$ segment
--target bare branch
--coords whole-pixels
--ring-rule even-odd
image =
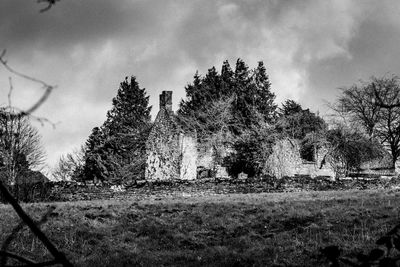
[[[30,229],[38,238],[55,258],[58,262],[64,266],[73,266],[67,259],[64,254],[59,251],[47,237],[39,228],[31,218],[25,212],[19,204],[17,200],[12,196],[0,180],[0,192],[13,208],[21,219],[23,220]]]
[[[3,50],[3,51],[0,57],[0,63],[10,72],[16,75],[31,81],[42,84],[44,88],[45,87],[54,87],[39,79],[29,76],[17,71],[11,67],[10,67],[8,63],[4,58],[5,54],[6,54],[6,50]]]
[[[43,81],[39,79],[29,76],[17,71],[11,67],[10,67],[8,63],[4,58],[5,54],[6,54],[6,50],[3,50],[0,57],[0,62],[6,70],[15,75],[25,79],[36,83],[41,84],[45,91],[39,100],[34,103],[31,107],[24,111],[22,111],[18,114],[16,115],[21,116],[28,116],[36,110],[46,101],[50,94],[56,86],[50,85]],[[11,83],[10,86],[12,86]],[[11,87],[10,90],[11,92]]]
[[[8,107],[9,107],[13,106],[11,104],[11,97],[13,89],[12,79],[13,78],[9,77],[9,86],[8,101]]]
[[[22,220],[16,227],[15,226],[11,233],[3,243],[2,246],[1,251],[4,252],[5,252],[17,233],[23,229],[25,224]],[[0,263],[2,264],[0,266],[4,266],[7,262],[7,255],[3,255]]]
[[[341,111],[350,116],[355,122],[361,123],[371,138],[376,137],[384,145],[388,148],[392,155],[392,162],[394,167],[396,161],[400,156],[400,78],[396,76],[382,78],[371,77],[370,82],[361,82],[361,84],[342,89],[342,95],[338,98],[336,111]]]
[[[0,252],[6,253],[7,254],[3,255],[0,263],[0,266],[5,266],[7,263],[7,258],[8,256],[6,250],[7,252],[8,247],[18,232],[22,230],[26,225],[25,221],[21,221],[12,231],[11,233],[3,243]],[[39,226],[46,222],[51,214],[55,209],[55,206],[50,206],[46,213],[44,214],[40,220],[36,222],[37,226]],[[28,263],[30,262],[25,262]]]
[[[56,5],[54,4],[60,0],[37,0],[38,3],[47,3],[48,5],[40,10],[39,12],[42,13],[47,11],[54,5]]]
[[[372,87],[374,91],[374,95],[377,101],[376,104],[381,107],[384,108],[389,109],[397,107],[400,107],[400,100],[398,100],[396,101],[398,102],[389,104],[385,103],[381,96],[380,97],[379,90],[377,88],[376,83],[372,83]]]
[[[37,264],[33,261],[30,261],[32,260],[26,258],[10,252],[4,251],[0,251],[0,255],[2,258],[3,259],[12,258],[24,263],[29,264],[29,266],[30,266]],[[4,264],[0,265],[3,266],[7,266]]]

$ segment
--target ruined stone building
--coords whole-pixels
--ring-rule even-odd
[[[197,179],[198,169],[212,170],[216,171],[216,177],[228,177],[226,170],[215,162],[213,148],[205,144],[198,144],[196,133],[182,126],[177,116],[172,109],[172,91],[163,91],[160,97],[160,108],[152,127],[146,145],[146,161],[145,180],[170,180],[174,179],[189,180]],[[316,151],[314,162],[306,162],[300,158],[299,145],[296,140],[281,140],[276,143],[274,147],[274,151],[265,166],[269,169],[268,173],[278,177],[285,176],[303,175],[318,176],[333,176],[333,173],[327,164],[321,164],[322,159],[326,151]]]
[[[334,177],[335,174],[329,163],[325,159],[325,157],[328,152],[327,148],[323,147],[314,150],[313,161],[308,161],[302,158],[300,154],[300,145],[298,140],[292,139],[283,139],[278,141],[274,144],[272,153],[269,157],[266,164],[266,172],[273,176],[280,178],[285,176],[308,175],[312,177],[323,176]]]
[[[146,161],[145,180],[169,180],[174,179],[191,180],[196,179],[197,162],[197,157],[196,132],[185,130],[180,123],[172,109],[172,91],[163,91],[160,97],[160,108],[153,125],[146,143]]]
[[[172,91],[163,91],[160,97],[160,108],[153,125],[146,143],[146,159],[145,180],[171,180],[175,179],[188,180],[193,180],[197,178],[202,177],[201,170],[211,171],[204,177],[215,176],[219,178],[228,176],[225,168],[219,165],[215,155],[218,154],[226,155],[233,152],[226,147],[219,147],[227,153],[214,153],[213,147],[206,142],[198,143],[196,132],[183,126],[177,116],[172,109]],[[266,161],[263,173],[277,177],[303,175],[308,175],[312,177],[322,176],[329,177],[335,177],[335,173],[329,161],[328,152],[328,147],[315,147],[312,160],[302,158],[300,154],[300,145],[299,140],[289,139],[283,139],[277,141],[272,148],[272,152]],[[375,162],[368,162],[363,164],[362,168],[369,172],[374,168],[380,169],[385,166],[384,161],[390,162],[390,160],[384,160],[380,159]]]
[[[190,180],[198,178],[198,174],[206,173],[205,177],[210,176],[212,170],[218,177],[227,177],[228,175],[225,168],[217,164],[212,146],[206,143],[198,143],[196,132],[184,127],[172,109],[172,91],[163,91],[160,97],[160,108],[153,125],[146,143],[146,159],[145,180],[169,180],[173,179]]]

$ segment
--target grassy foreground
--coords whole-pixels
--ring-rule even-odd
[[[67,203],[51,203],[27,204],[22,206],[37,219],[51,206],[57,207],[49,219],[42,227],[48,236],[68,257],[76,266],[271,266],[328,266],[319,255],[319,248],[329,245],[336,244],[343,248],[346,254],[353,254],[373,248],[376,239],[400,222],[400,191],[341,191],[319,192],[243,194],[192,197],[183,195],[178,197],[134,199],[127,201],[87,201]],[[49,255],[40,243],[32,236],[28,230],[24,229],[16,237],[8,249],[36,260],[50,259]],[[19,221],[9,206],[0,204],[0,242],[4,241]]]

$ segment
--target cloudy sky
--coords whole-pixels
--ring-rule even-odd
[[[264,61],[279,103],[290,97],[312,110],[323,114],[327,112],[324,101],[333,101],[338,94],[338,88],[356,83],[360,79],[367,79],[372,75],[379,76],[391,73],[400,74],[400,1],[395,0],[367,1],[281,0],[215,1],[157,0],[62,0],[46,13],[38,13],[42,5],[38,5],[36,0],[0,0],[0,49],[7,49],[7,62],[17,70],[58,86],[48,100],[35,114],[57,123],[54,129],[49,125],[39,127],[48,156],[48,165],[54,165],[60,155],[71,151],[84,143],[92,128],[102,124],[120,83],[126,76],[135,75],[141,86],[146,88],[153,106],[153,119],[158,109],[158,94],[163,90],[174,90],[174,109],[185,94],[184,87],[191,80],[197,69],[203,75],[212,65],[220,69],[223,60],[228,59],[233,66],[237,58],[242,58],[252,69],[259,60]],[[0,67],[1,106],[7,104],[8,76],[13,77],[13,104],[21,108],[26,107],[41,95],[41,86],[16,78]]]

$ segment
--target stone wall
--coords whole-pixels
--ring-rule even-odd
[[[146,143],[146,161],[145,180],[173,180],[175,179],[190,180],[196,179],[196,163],[197,157],[196,134],[191,132],[185,131],[180,125],[175,114],[172,110],[172,91],[164,91],[160,96],[160,109],[155,120]]]
[[[312,162],[302,161],[301,165],[299,165],[296,171],[297,176],[298,175],[308,175],[312,177],[320,176],[324,176],[335,177],[335,173],[334,173],[333,169],[328,162],[325,157],[328,153],[328,149],[325,147],[321,147],[315,151],[315,156],[314,154],[315,162]]]
[[[180,143],[180,133],[174,120],[174,113],[162,107],[159,112],[156,118],[146,144],[146,161],[145,180],[165,180],[176,179],[180,174],[180,164],[181,160]]]
[[[326,164],[322,166],[322,167],[315,162],[304,162],[298,166],[296,170],[296,175],[308,175],[311,177],[322,176],[335,177],[335,174],[333,170],[330,166]]]
[[[372,160],[365,162],[362,163],[360,167],[361,167],[362,170],[366,170],[383,169],[389,169],[393,167],[392,164],[392,157],[390,153],[388,151],[384,150],[382,152],[383,155],[382,156]]]
[[[335,175],[328,162],[323,162],[328,151],[326,148],[319,148],[315,153],[315,162],[307,162],[302,159],[300,155],[300,146],[297,140],[287,139],[278,140],[273,147],[273,151],[266,163],[266,172],[270,175],[280,178],[285,176],[306,175],[311,177],[324,176],[334,177]]]
[[[389,189],[397,189],[400,185],[400,181],[398,177],[392,177],[384,179],[380,178],[354,179],[343,179],[338,181],[334,181],[321,177],[312,178],[308,176],[289,177],[277,180],[271,179],[222,180],[214,179],[208,179],[188,181],[177,180],[171,181],[145,181],[129,187],[114,188],[109,185],[86,185],[69,182],[48,183],[46,194],[34,200],[35,202],[42,201],[70,201],[93,200],[105,200],[109,199],[118,200],[135,200],[139,201],[146,198],[148,199],[161,200],[169,197],[188,198],[198,196],[208,196],[220,194],[276,192],[293,192],[315,190],[344,190]]]
[[[199,143],[198,146],[198,156],[196,162],[197,166],[202,168],[211,170],[214,169],[214,152],[213,148],[209,145],[204,143]]]
[[[266,173],[272,176],[279,178],[286,176],[294,176],[297,170],[302,162],[300,155],[299,143],[295,140],[287,139],[282,139],[284,140],[279,140],[274,144],[272,153],[269,157],[266,163]]]
[[[181,133],[180,138],[180,145],[181,143],[180,149],[181,153],[180,172],[180,179],[183,180],[192,180],[196,179],[197,173],[197,167],[196,163],[197,155],[196,136],[195,135],[191,136],[188,134]]]

